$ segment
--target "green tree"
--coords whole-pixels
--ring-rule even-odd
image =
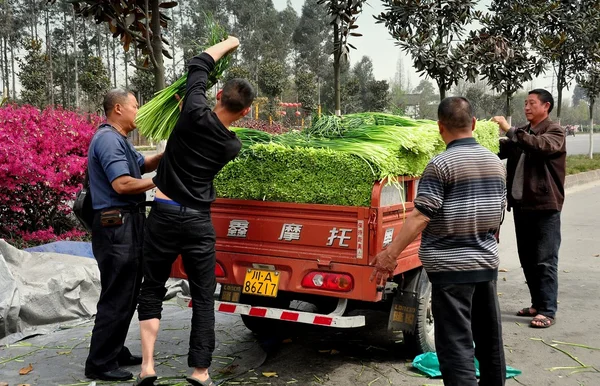
[[[365,110],[370,111],[385,111],[388,107],[390,98],[389,87],[389,83],[384,80],[379,81],[375,80],[372,80],[368,82],[366,89],[367,91],[365,101],[363,106]]]
[[[534,7],[535,13],[534,20],[537,24],[538,34],[533,36],[533,47],[549,62],[553,64],[557,82],[557,101],[556,114],[559,124],[561,119],[562,101],[562,96],[564,88],[568,87],[579,71],[585,66],[586,56],[581,43],[582,35],[595,28],[592,20],[580,15],[581,8],[585,2],[529,0],[514,0],[513,7]],[[596,14],[596,24],[600,22]],[[510,18],[511,14],[504,16]]]
[[[585,54],[585,63],[583,69],[577,76],[577,82],[585,91],[589,104],[589,125],[590,129],[589,146],[589,158],[593,159],[593,138],[594,116],[595,101],[600,93],[600,1],[590,1],[586,2],[582,2],[579,9],[579,18],[584,21],[579,27],[588,27],[585,31],[581,29],[581,35],[579,41]]]
[[[119,37],[125,51],[128,52],[132,43],[139,48],[145,57],[144,66],[152,65],[154,76],[154,90],[159,91],[165,88],[165,70],[163,56],[173,58],[166,48],[169,44],[163,33],[163,28],[167,28],[169,17],[162,11],[177,6],[177,1],[147,0],[139,0],[124,2],[120,0],[88,0],[84,1],[72,0],[73,5],[77,15],[85,17],[93,17],[98,24],[106,22],[114,37]]]
[[[130,80],[130,87],[131,91],[135,94],[138,99],[138,103],[143,104],[149,101],[153,97],[154,93],[153,89],[154,81],[154,73],[148,70],[140,65],[138,65],[135,69],[133,74]],[[138,64],[142,61],[140,58]],[[150,67],[151,70],[151,64]]]
[[[298,97],[298,102],[302,103],[302,108],[310,112],[315,110],[317,107],[317,86],[316,75],[309,71],[303,71],[301,70],[296,73],[295,80],[295,84]]]
[[[588,102],[585,90],[578,84],[576,84],[573,90],[572,101],[572,105],[574,106],[578,106],[581,101]]]
[[[21,93],[21,98],[23,102],[37,107],[41,109],[48,104],[47,91],[47,61],[46,56],[42,49],[42,44],[39,40],[29,39],[24,42],[23,47],[25,51],[25,55],[22,59],[18,59],[20,68],[19,77],[22,86]]]
[[[86,97],[88,111],[92,112],[101,110],[102,102],[104,94],[110,89],[111,83],[106,68],[99,57],[92,56],[88,58],[82,69],[82,73],[78,80],[82,91]]]
[[[348,61],[349,49],[355,47],[347,41],[350,36],[358,37],[363,35],[351,31],[358,28],[357,19],[361,12],[365,0],[319,0],[317,4],[326,4],[327,12],[332,18],[330,23],[333,27],[333,56],[334,78],[335,114],[340,116],[341,112],[341,84],[340,79],[342,62]]]
[[[523,87],[524,83],[530,81],[544,71],[544,61],[539,59],[531,52],[531,48],[527,43],[527,39],[531,26],[524,23],[515,23],[515,20],[527,20],[522,16],[523,9],[515,8],[513,0],[494,0],[489,7],[489,13],[480,17],[480,23],[484,26],[479,30],[471,32],[469,38],[464,46],[464,52],[468,52],[471,57],[471,61],[480,64],[480,73],[491,87],[505,96],[505,114],[510,125],[511,122],[512,108],[511,103],[514,94]],[[515,18],[506,18],[507,14],[515,15]]]
[[[330,18],[328,17],[325,9],[319,0],[306,0],[302,8],[302,13],[292,36],[294,47],[297,53],[296,61],[296,68],[307,68],[320,79],[324,79],[327,75],[327,71],[330,67],[328,57],[333,50],[332,41],[332,30],[329,24]]]
[[[370,103],[372,98],[369,94],[368,85],[375,80],[373,69],[373,64],[371,59],[367,56],[363,56],[360,61],[355,64],[352,70],[352,74],[358,79],[359,85],[359,92],[361,96],[361,104],[362,110],[366,111],[370,110]]]
[[[418,86],[412,91],[416,94],[419,94],[419,113],[418,115],[420,119],[437,119],[436,114],[436,106],[435,102],[439,99],[435,93],[435,89],[433,85],[429,81],[425,80],[421,80]]]
[[[284,90],[287,84],[287,77],[285,65],[279,61],[274,59],[267,58],[262,60],[258,69],[258,85],[263,94],[269,98],[269,105],[268,109],[271,116],[275,118],[277,107],[276,98],[279,97]]]
[[[401,49],[410,54],[413,59],[413,64],[418,73],[427,75],[437,83],[439,91],[440,99],[445,98],[447,91],[460,80],[465,78],[473,81],[477,74],[477,67],[462,50],[456,40],[461,38],[465,33],[467,26],[476,18],[477,14],[474,10],[477,0],[383,0],[387,10],[375,18],[377,21],[384,24]]]

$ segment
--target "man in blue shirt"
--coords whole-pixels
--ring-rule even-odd
[[[85,366],[85,377],[110,381],[125,380],[132,378],[132,373],[118,367],[141,364],[141,357],[132,355],[124,344],[137,301],[142,277],[141,264],[145,207],[138,204],[145,202],[145,192],[155,186],[150,178],[141,178],[142,174],[156,169],[162,154],[144,158],[127,140],[127,134],[135,129],[135,120],[139,105],[134,95],[123,90],[115,89],[106,94],[103,103],[107,121],[101,125],[91,141],[88,154],[88,171],[93,207],[95,212],[92,229],[92,248],[99,268],[102,287],[88,356]]]

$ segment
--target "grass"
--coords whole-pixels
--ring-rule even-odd
[[[575,174],[592,170],[600,169],[600,154],[594,154],[594,159],[589,159],[589,155],[575,155],[567,156],[566,164],[567,168],[566,169],[567,175]]]

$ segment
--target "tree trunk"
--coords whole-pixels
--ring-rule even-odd
[[[74,8],[72,8],[72,13],[73,35],[73,53],[74,57],[75,85],[75,108],[79,108],[80,104],[79,97],[78,72],[78,64],[77,43],[76,18]]]
[[[594,121],[593,117],[594,117],[593,111],[594,113],[595,98],[591,98],[593,99],[590,99],[589,111],[590,125],[590,131],[589,152],[589,158],[593,160],[593,155],[594,145],[593,141],[594,129],[593,131],[594,125]]]
[[[154,57],[155,63],[154,67],[155,83],[155,92],[160,91],[166,87],[163,54],[162,55],[163,44],[161,38],[160,11],[159,5],[160,1],[158,0],[151,0],[151,10],[147,10],[152,12],[151,25],[152,37],[151,41],[152,51],[151,53]]]
[[[5,87],[5,82],[6,84],[4,66],[3,60],[0,60],[0,76],[1,80],[0,84],[2,85],[2,91],[1,89],[2,98],[0,98],[1,99],[2,99],[7,96],[4,95]],[[0,53],[2,49],[4,49],[3,45],[4,45],[3,39],[0,39]]]
[[[49,12],[50,11],[46,10],[45,26],[46,30],[46,44],[47,42],[46,54],[48,58],[49,72],[49,97],[50,105],[54,105],[54,94],[53,73],[52,50],[51,43],[52,45],[51,39],[49,23]]]
[[[438,84],[438,87],[440,95],[440,103],[444,98],[445,100],[446,94],[446,90],[443,84],[442,82],[442,84]]]
[[[159,14],[160,10],[159,5],[160,0],[151,0],[151,10],[152,14],[151,23],[152,38],[151,45],[152,49],[150,55],[153,55],[154,59],[155,91],[160,91],[166,87],[165,78],[164,63],[162,51],[163,45],[161,37],[161,28]],[[163,153],[166,147],[166,141],[162,140],[157,145],[156,149],[157,153]],[[146,12],[150,11],[147,7]],[[148,4],[148,0],[146,0],[146,4]]]
[[[113,76],[115,88],[117,88],[117,84],[116,65],[116,46],[114,38],[111,40],[112,56]]]
[[[125,79],[125,89],[128,90],[129,90],[128,71],[128,52],[125,52],[123,53],[124,57],[124,61]],[[139,101],[138,102],[139,104]]]
[[[563,70],[564,66],[563,66],[562,62],[559,62],[559,66],[557,80],[557,96],[558,94],[556,110],[557,112],[557,119],[559,126],[560,124],[561,119],[562,101],[562,95],[564,84],[564,75]]]
[[[340,116],[341,114],[341,97],[340,74],[341,45],[340,36],[340,29],[338,25],[334,23],[334,79],[335,101],[335,115]]]
[[[512,126],[512,94],[506,92],[506,114],[507,120],[509,125]]]
[[[108,32],[106,35],[105,33],[106,43],[106,53],[108,78],[111,79],[112,76],[111,75],[110,50],[110,42]],[[116,85],[113,85],[113,88],[116,88]]]
[[[16,101],[16,75],[14,66],[15,62],[14,51],[14,45],[16,44],[11,44],[11,65],[12,85],[12,99]]]
[[[11,91],[10,84],[9,68],[8,61],[8,41],[7,37],[4,37],[4,45],[3,50],[2,50],[4,55],[3,59],[4,63],[5,74],[4,76],[6,80],[6,97],[8,98],[10,95],[10,89]]]

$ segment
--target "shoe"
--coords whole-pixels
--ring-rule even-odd
[[[120,358],[118,359],[118,363],[120,367],[126,366],[141,365],[142,363],[142,358],[143,357],[130,354],[128,357]]]
[[[210,377],[205,381],[201,381],[198,379],[192,376],[186,378],[186,381],[190,384],[194,386],[216,386],[216,385],[212,380]]]
[[[158,379],[156,375],[148,375],[142,378],[139,374],[136,380],[136,386],[154,386],[154,382]]]
[[[86,371],[85,376],[90,379],[95,379],[107,381],[123,381],[128,380],[133,378],[133,374],[129,371],[118,368],[116,369],[104,372],[91,372]]]

